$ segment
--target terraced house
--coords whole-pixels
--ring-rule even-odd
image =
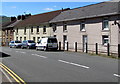
[[[70,9],[68,8],[69,9],[64,9],[50,12],[34,15],[33,15],[30,17],[22,21],[15,26],[14,31],[15,29],[14,35],[14,39],[17,40],[22,40],[20,41],[27,40],[34,40],[36,42],[41,38],[51,36],[53,36],[53,33],[52,28],[50,23],[49,25],[49,21],[56,17],[58,15],[62,12]]]
[[[107,43],[111,44],[110,45],[110,50],[111,54],[114,54],[118,52],[118,44],[120,44],[120,25],[119,27],[120,15],[119,6],[120,2],[104,2],[96,4],[95,4],[82,7],[73,9],[66,11],[63,12],[52,20],[51,19],[50,23],[54,24],[53,29],[54,29],[53,34],[54,35],[56,36],[59,42],[62,42],[63,49],[65,46],[65,41],[67,41],[69,43],[68,48],[69,46],[69,50],[74,50],[75,46],[75,42],[77,42],[78,45],[77,46],[79,51],[86,51],[86,42],[88,45],[88,50],[92,52],[96,51],[95,50],[95,44],[98,43],[98,51],[102,53],[107,52]]]

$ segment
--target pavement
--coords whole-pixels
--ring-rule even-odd
[[[119,60],[115,59],[102,57],[98,56],[91,56],[88,54],[71,52],[55,51],[38,51],[30,49],[31,50],[25,49],[17,49],[13,48],[3,47],[2,50],[6,55],[2,57],[2,63],[8,67],[24,80],[26,82],[114,82],[118,83],[119,79],[120,81],[120,76],[118,72],[118,64]]]

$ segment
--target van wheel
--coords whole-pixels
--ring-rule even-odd
[[[45,46],[44,51],[47,51],[47,48]]]

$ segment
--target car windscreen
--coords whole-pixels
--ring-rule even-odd
[[[57,39],[55,38],[49,38],[48,41],[48,43],[57,43]]]
[[[30,40],[29,39],[28,43],[36,43],[34,41]]]
[[[21,41],[15,41],[15,43],[21,43]]]

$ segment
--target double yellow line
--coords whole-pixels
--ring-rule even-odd
[[[22,79],[15,73],[5,65],[4,64],[0,62],[0,67],[4,69],[16,82],[20,84],[26,84],[24,80]]]

